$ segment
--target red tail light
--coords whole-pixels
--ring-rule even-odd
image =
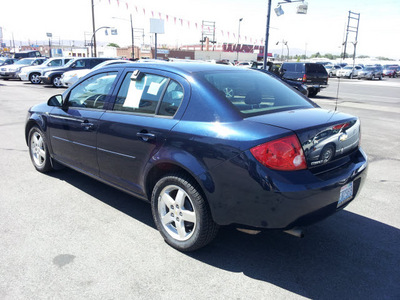
[[[253,155],[260,163],[269,168],[277,170],[288,171],[301,170],[307,168],[305,157],[299,141],[296,135],[292,135],[290,136],[271,141],[257,146],[251,149],[250,150]]]
[[[302,82],[305,83],[307,80],[307,76],[305,73],[303,76]]]

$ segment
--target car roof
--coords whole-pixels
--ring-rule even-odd
[[[126,68],[135,68],[135,67],[139,68],[158,69],[160,70],[189,75],[193,73],[209,71],[240,71],[242,72],[248,69],[238,68],[233,66],[216,64],[198,63],[173,62],[163,62],[159,63],[155,62],[150,62],[148,63],[138,63],[115,65],[106,66],[103,68],[113,68],[117,67]]]

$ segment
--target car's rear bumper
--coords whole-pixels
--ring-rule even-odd
[[[328,84],[310,84],[304,83],[304,85],[306,85],[308,89],[312,88],[317,89],[327,88],[328,86]]]
[[[238,224],[257,228],[278,229],[288,229],[298,226],[305,226],[326,218],[344,207],[358,195],[365,180],[367,172],[367,157],[360,148],[352,154],[350,160],[344,165],[337,169],[321,174],[314,174],[309,170],[292,172],[274,171],[262,166],[248,153],[229,162],[225,169],[222,163],[213,173],[216,182],[215,187],[224,187],[207,195],[214,219],[219,225]],[[342,188],[353,181],[353,197],[344,205],[337,207]],[[230,169],[230,174],[223,174]]]

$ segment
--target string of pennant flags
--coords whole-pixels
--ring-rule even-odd
[[[165,19],[169,23],[173,22],[175,26],[187,27],[189,29],[195,28],[197,30],[201,30],[205,32],[211,33],[213,27],[209,26],[203,26],[201,23],[183,19],[175,16],[152,10],[147,9],[133,4],[131,6],[128,0],[98,0],[99,3],[106,2],[110,5],[116,4],[117,6],[121,8],[125,7],[127,11],[130,11],[139,15],[147,16],[151,16],[153,18]],[[224,37],[237,39],[237,34],[223,29],[215,28],[215,34],[220,33]],[[264,39],[262,38],[256,38],[252,37],[244,36],[244,40],[246,43],[250,42],[250,44],[257,45],[263,45]],[[242,39],[242,35],[239,35],[239,38]]]

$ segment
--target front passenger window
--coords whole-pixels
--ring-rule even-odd
[[[76,86],[71,92],[68,99],[68,107],[77,107],[97,109],[102,109],[104,105],[107,95],[108,95],[117,75],[117,72],[108,72],[106,73],[101,73],[93,76],[87,79]]]

